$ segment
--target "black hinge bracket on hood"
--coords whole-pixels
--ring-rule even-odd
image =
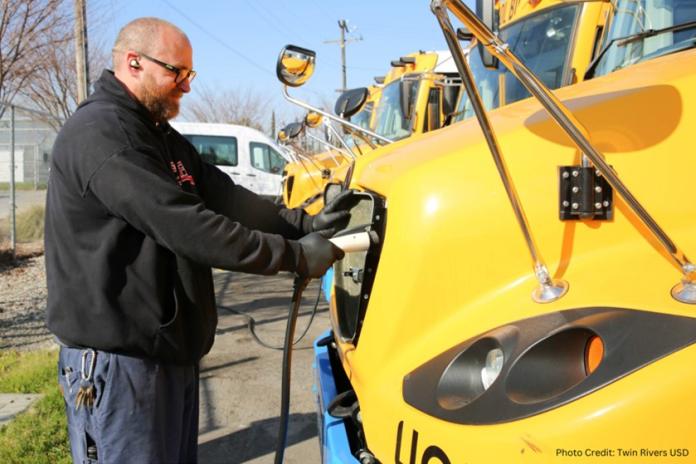
[[[613,216],[613,190],[604,177],[594,167],[570,166],[560,166],[559,171],[559,216],[561,220],[578,220],[582,219],[603,220],[611,220]]]

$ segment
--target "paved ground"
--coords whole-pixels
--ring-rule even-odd
[[[17,415],[27,409],[32,404],[42,396],[38,394],[0,394],[0,428]]]
[[[45,204],[46,190],[16,190],[16,202],[17,208],[16,212],[29,206],[36,204]],[[9,217],[10,209],[10,194],[9,190],[0,190],[0,220]]]
[[[257,319],[256,332],[265,343],[282,346],[292,287],[292,278],[288,274],[271,277],[262,277],[216,271],[215,282],[219,305],[229,308],[219,310],[220,321],[215,344],[210,354],[203,360],[201,372],[201,416],[199,440],[199,455],[201,463],[272,463],[279,421],[282,353],[261,346],[254,341],[247,327],[248,319],[235,313],[239,310]],[[312,389],[313,380],[311,343],[318,335],[329,327],[327,304],[321,301],[314,321],[306,337],[296,345],[293,352],[291,410],[287,450],[285,460],[287,464],[318,463],[320,459],[316,420],[316,401]],[[306,291],[297,325],[298,336],[304,329],[318,292],[318,282],[314,282]]]

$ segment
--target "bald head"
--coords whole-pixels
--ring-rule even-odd
[[[146,54],[157,55],[162,45],[161,40],[162,35],[166,33],[178,35],[188,42],[188,38],[184,32],[172,23],[155,17],[142,17],[134,20],[124,26],[120,31],[115,42],[112,53],[112,60],[113,68],[117,70],[125,58],[123,52],[129,50],[136,50]]]
[[[190,91],[190,78],[196,74],[193,70],[191,43],[185,33],[172,24],[159,18],[145,18],[135,19],[122,28],[115,43],[112,56],[114,77],[121,82],[127,91],[149,110],[156,122],[170,119],[178,114],[181,96]]]

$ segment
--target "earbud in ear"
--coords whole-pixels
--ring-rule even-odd
[[[139,63],[136,59],[132,59],[129,64],[131,68],[140,68],[140,64]]]

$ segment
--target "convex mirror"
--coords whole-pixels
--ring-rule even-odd
[[[344,91],[338,98],[335,104],[335,114],[345,119],[348,119],[361,110],[367,100],[369,93],[368,89],[364,87]]]
[[[298,87],[304,84],[312,75],[314,71],[316,55],[314,51],[293,45],[286,45],[282,50],[279,56],[276,68],[276,73],[279,80],[284,84],[291,87]]]
[[[306,115],[304,120],[304,124],[310,128],[314,128],[318,127],[322,124],[323,120],[323,116],[318,113],[313,111],[309,111]]]
[[[280,130],[278,134],[278,140],[285,141],[296,138],[302,131],[304,127],[302,123],[298,122],[290,123]]]

